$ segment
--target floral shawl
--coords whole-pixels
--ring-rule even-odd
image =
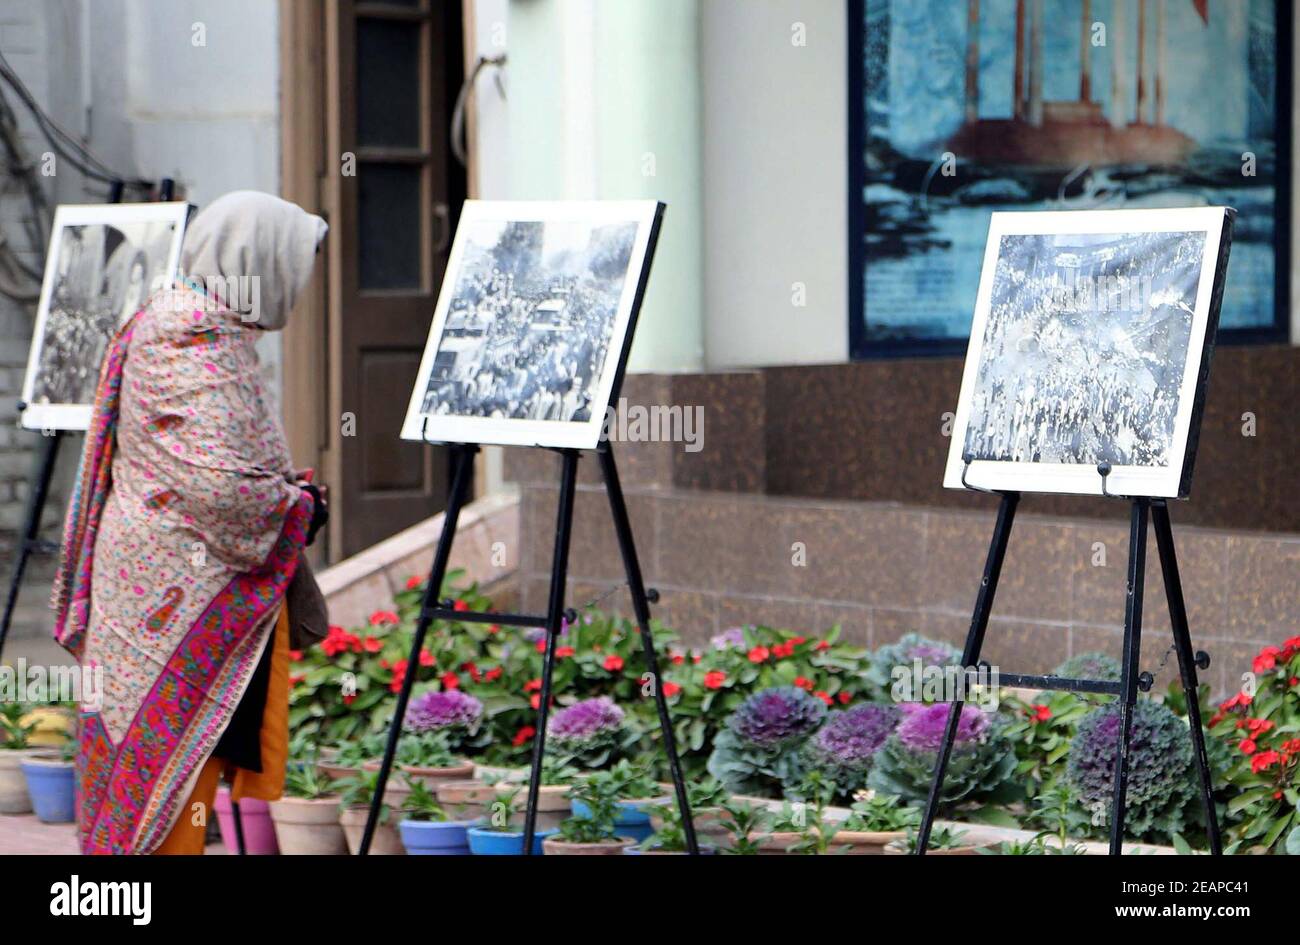
[[[306,535],[313,500],[295,486],[281,427],[265,403],[254,344],[258,333],[199,293],[179,288],[158,293],[114,338],[105,358],[77,485],[67,516],[62,558],[55,586],[56,639],[93,670],[103,668],[102,698],[82,704],[77,771],[77,818],[82,851],[88,853],[150,853],[159,846],[177,820],[197,777],[240,701],[270,635]]]

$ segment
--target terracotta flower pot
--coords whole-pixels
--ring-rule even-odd
[[[846,846],[849,848],[845,852],[850,855],[884,855],[886,845],[904,840],[907,834],[903,831],[879,832],[837,831],[832,840],[832,846],[838,850]]]
[[[726,813],[719,806],[692,810],[692,819],[697,835],[726,836],[727,832],[725,825]],[[664,820],[654,808],[649,813],[650,823],[654,832],[662,829]],[[656,808],[663,805],[676,805],[676,799],[672,797],[662,797],[654,799],[653,804]]]
[[[988,848],[996,844],[977,844],[944,849],[931,849],[926,852],[925,856],[944,855],[977,855],[982,850]],[[883,851],[885,855],[911,855],[903,843],[895,842],[886,845]]]
[[[369,851],[369,855],[405,855],[405,848],[402,842],[398,826],[403,814],[396,810],[390,810],[388,818],[377,825]],[[348,853],[354,855],[359,851],[368,815],[368,807],[354,807],[343,810],[340,814],[339,822],[345,835]]]
[[[338,799],[329,797],[311,799],[286,797],[270,802],[270,811],[280,851],[283,855],[342,855],[348,852],[347,842],[339,820]]]
[[[536,826],[536,830],[557,830],[561,822],[569,817],[571,813],[568,795],[571,785],[543,785],[539,787]],[[518,797],[521,810],[526,801],[527,793],[526,787]]]
[[[332,780],[342,780],[354,777],[362,770],[357,767],[352,767],[344,766],[322,760],[318,762],[317,767],[324,776]]]
[[[458,820],[468,820],[486,817],[492,804],[496,799],[496,788],[479,780],[456,780],[439,782],[436,787],[436,795],[439,802],[448,812]]]
[[[474,771],[474,766],[472,762],[465,762],[447,767],[437,767],[401,766],[401,770],[407,774],[411,780],[419,781],[432,790],[436,790],[440,784],[472,778]],[[374,767],[377,771],[378,764]]]
[[[40,758],[51,758],[55,754],[48,748],[7,749],[0,748],[0,814],[22,814],[32,812],[32,805],[28,790],[26,777],[21,768],[22,762]]]
[[[555,837],[544,839],[543,846],[544,855],[623,855],[626,849],[634,845],[636,841],[632,838],[618,837],[605,841],[594,843],[571,843]]]
[[[758,846],[760,855],[788,855],[790,847],[804,839],[804,835],[800,832],[790,831],[778,831],[755,835],[754,839]]]

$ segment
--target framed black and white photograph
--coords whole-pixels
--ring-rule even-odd
[[[608,404],[617,396],[664,206],[654,201],[571,201],[559,202],[467,201],[464,205],[424,354],[401,433],[403,439],[591,449],[598,445]]]
[[[94,205],[62,205],[56,209],[23,390],[22,426],[31,429],[83,430],[88,427],[100,366],[107,344],[120,325],[141,307],[150,294],[176,274],[189,207],[185,202]]]
[[[1188,495],[1206,383],[1222,297],[1234,212],[1221,207],[1187,209],[1006,213],[992,214],[944,484],[961,489],[966,457],[968,484],[988,489],[1102,495],[1099,463],[1111,466],[1105,491],[1118,495],[1174,498]]]

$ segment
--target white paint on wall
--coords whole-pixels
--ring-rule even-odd
[[[701,5],[701,79],[703,92],[705,364],[709,369],[769,365],[842,362],[848,359],[847,144],[846,32],[844,3],[797,0],[709,0]],[[801,23],[806,46],[793,43]],[[797,305],[801,286],[805,305]]]

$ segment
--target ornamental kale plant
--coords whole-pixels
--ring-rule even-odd
[[[1013,747],[1005,736],[1003,719],[966,704],[960,713],[957,735],[947,769],[941,800],[947,805],[970,801],[1007,801],[1016,793],[1011,778],[1017,765]],[[902,707],[903,717],[898,727],[876,754],[867,781],[868,788],[882,793],[899,795],[909,802],[923,801],[928,795],[938,751],[943,739],[949,708],[949,704],[937,703],[931,705],[907,704]]]
[[[1186,723],[1160,702],[1142,701],[1135,705],[1132,720],[1126,801],[1126,833],[1135,838],[1163,839],[1185,831],[1189,816],[1202,816],[1193,779],[1193,759]],[[1081,720],[1069,753],[1066,775],[1076,803],[1090,814],[1093,827],[1104,828],[1109,822],[1114,786],[1114,770],[1120,726],[1119,705],[1112,704],[1096,708]]]
[[[896,706],[871,703],[864,703],[846,710],[831,713],[827,721],[805,744],[803,766],[808,772],[817,772],[824,783],[831,787],[835,797],[845,799],[864,787],[874,756],[899,724],[903,712]]]
[[[796,686],[776,686],[757,692],[746,699],[729,718],[714,742],[714,748],[708,762],[708,771],[733,792],[780,797],[782,785],[802,783],[801,750],[806,740],[821,724],[826,714],[825,703]]]
[[[586,768],[598,768],[605,764],[614,750],[620,743],[625,717],[623,710],[607,695],[579,701],[556,712],[548,726],[547,748],[558,756],[568,756]]]
[[[961,651],[947,643],[930,639],[910,632],[894,643],[884,645],[872,654],[865,678],[873,689],[877,701],[892,701],[891,692],[894,682],[893,673],[897,667],[911,675],[916,660],[920,660],[922,668],[930,666],[946,667],[961,665]]]
[[[471,735],[477,730],[483,711],[483,705],[478,699],[457,689],[430,691],[414,698],[408,706],[404,727],[409,732],[420,734],[439,732],[444,734],[453,749],[460,747],[466,736]]]

